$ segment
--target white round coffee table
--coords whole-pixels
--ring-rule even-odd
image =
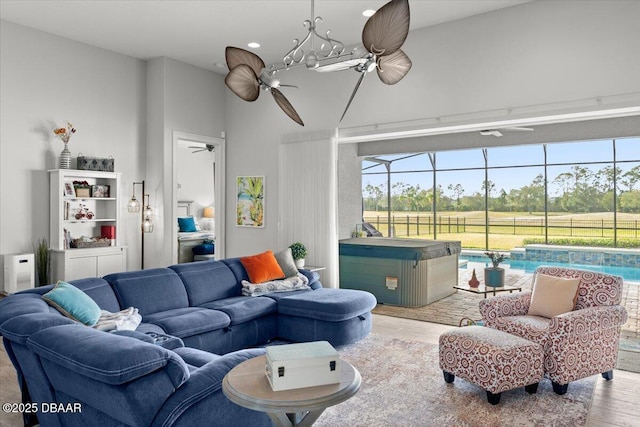
[[[340,383],[320,386],[280,391],[273,391],[270,385],[265,372],[266,360],[265,356],[260,356],[245,361],[235,367],[224,377],[222,385],[224,394],[233,402],[246,408],[266,412],[276,426],[286,427],[297,426],[303,427],[312,425],[327,407],[335,405],[349,399],[359,390],[361,383],[361,376],[357,369],[344,360],[340,361],[341,370],[340,375]]]

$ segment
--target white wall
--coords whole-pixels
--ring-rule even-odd
[[[342,124],[337,122],[359,75],[350,71],[325,75],[298,69],[280,76],[283,83],[299,85],[300,89],[283,90],[306,124],[305,131],[357,126],[509,108],[516,106],[542,105],[588,98],[640,92],[640,28],[637,24],[640,3],[620,1],[546,1],[529,3],[461,20],[411,32],[403,49],[413,61],[413,67],[404,80],[394,86],[384,86],[373,72],[365,80]],[[269,201],[278,188],[278,147],[284,135],[300,131],[300,127],[286,117],[265,92],[255,103],[245,103],[227,90],[226,99],[228,119],[228,176],[260,174],[268,176],[267,191]],[[267,201],[267,222],[264,230],[242,230],[227,221],[228,255],[240,255],[271,247],[277,242],[278,207]],[[233,195],[235,190],[228,183],[227,194]],[[303,174],[304,165],[294,165],[300,168]],[[233,207],[227,206],[227,215]]]
[[[59,155],[63,148],[63,143],[53,137],[52,129],[70,120],[78,130],[68,144],[74,158],[80,153],[98,157],[114,156],[116,171],[123,173],[122,192],[129,195],[132,177],[137,177],[137,170],[144,170],[143,157],[146,137],[145,114],[145,62],[0,20],[0,254],[32,252],[32,242],[49,235],[49,195],[47,170],[57,168]],[[131,247],[133,236],[137,235],[139,217],[129,218],[123,203],[123,228],[119,230],[122,243]],[[132,264],[139,255],[130,248],[128,252],[128,265]]]
[[[362,157],[358,157],[357,144],[340,144],[338,147],[338,189],[337,193],[338,197],[338,239],[350,238],[356,224],[361,223],[363,214],[362,209]]]
[[[173,146],[173,132],[178,131],[219,138],[221,132],[225,130],[226,114],[224,106],[224,76],[167,58],[158,58],[148,62],[147,72],[148,82],[148,98],[153,105],[149,105],[147,151],[147,178],[153,206],[157,210],[154,232],[145,236],[145,268],[166,266],[172,263],[174,253],[172,244],[176,237],[174,233],[174,214],[175,207],[172,203],[174,156],[178,148]]]

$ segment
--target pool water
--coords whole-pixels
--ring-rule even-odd
[[[500,265],[507,269],[523,271],[526,273],[533,273],[536,268],[542,265],[581,269],[586,270],[621,276],[627,281],[640,282],[640,268],[608,266],[593,265],[571,264],[552,262],[522,261],[517,260],[505,260]],[[480,269],[492,265],[487,257],[468,255],[460,255],[460,261],[468,260],[467,269]]]

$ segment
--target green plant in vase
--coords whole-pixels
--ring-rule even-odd
[[[297,268],[304,268],[305,259],[308,253],[306,248],[303,244],[299,242],[295,242],[289,246],[290,249]]]
[[[500,263],[504,261],[509,258],[506,254],[495,251],[489,251],[484,253],[491,261],[493,267],[486,267],[484,272],[485,280],[485,286],[496,287],[503,287],[505,284],[505,277],[504,268],[499,267]]]
[[[38,286],[44,286],[49,284],[49,263],[50,259],[49,254],[48,242],[46,238],[38,240],[34,245],[34,249],[36,265],[36,269],[38,281]]]

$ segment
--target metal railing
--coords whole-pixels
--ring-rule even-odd
[[[394,237],[417,237],[430,238],[435,234],[446,233],[485,233],[486,227],[484,218],[472,218],[452,216],[436,216],[434,222],[434,217],[429,215],[396,215],[391,218],[392,222],[391,226]],[[614,229],[617,229],[617,238],[638,238],[640,234],[640,220],[618,220],[615,228],[613,220],[597,219],[556,219],[550,216],[546,225],[549,237],[587,237],[614,238]],[[500,234],[536,236],[545,236],[545,218],[517,218],[489,218],[488,225],[490,234]],[[370,216],[363,219],[372,224],[384,235],[387,236],[388,220],[387,216]]]

